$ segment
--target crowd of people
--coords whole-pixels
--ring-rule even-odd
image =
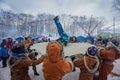
[[[39,72],[37,70],[36,65],[43,63],[42,68],[43,66],[43,75],[45,79],[46,80],[62,80],[62,77],[66,74],[75,71],[75,67],[79,68],[81,72],[80,73],[79,80],[109,80],[108,78],[108,74],[110,76],[112,73],[112,76],[120,76],[119,74],[114,72],[115,70],[114,71],[115,65],[114,67],[113,62],[119,58],[119,41],[113,39],[107,40],[106,41],[100,38],[96,40],[94,46],[89,47],[86,52],[85,55],[81,56],[73,55],[75,56],[64,56],[64,49],[62,44],[56,41],[50,41],[47,46],[46,49],[46,54],[42,55],[38,58],[38,59],[34,56],[38,54],[33,51],[34,50],[29,49],[30,45],[33,45],[34,43],[35,42],[30,39],[30,36],[26,36],[24,41],[20,43],[18,42],[13,40],[12,38],[4,39],[0,45],[0,59],[2,62],[2,66],[3,68],[7,67],[7,65],[9,65],[11,78],[10,80],[31,80],[29,74],[28,75],[29,66],[33,66],[32,67],[34,74],[35,75],[39,76]],[[74,36],[73,35],[71,43],[78,43],[77,38]],[[97,77],[95,74],[98,70],[99,74]],[[91,44],[91,41],[90,40],[86,41],[90,44]],[[8,64],[6,63],[8,62]],[[46,43],[46,40],[45,41]]]

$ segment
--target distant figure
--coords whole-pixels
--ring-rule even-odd
[[[98,46],[103,46],[103,41],[102,37],[100,37],[95,41],[95,45]]]
[[[5,45],[2,49],[1,47],[2,57],[2,62],[3,68],[6,67],[7,67],[7,60],[9,57],[9,53],[8,55],[9,50]]]
[[[51,42],[50,38],[48,38],[48,42]]]
[[[98,79],[101,80],[107,80],[107,78],[108,74],[112,71],[113,67],[113,63],[118,57],[118,52],[117,47],[119,46],[119,42],[115,40],[112,40],[111,42],[110,40],[105,49],[101,49],[99,50],[99,54],[102,60],[102,62],[99,69],[99,75]]]
[[[6,47],[11,50],[13,45],[13,39],[12,38],[8,38],[7,42],[6,43]]]
[[[1,48],[0,51],[2,63],[3,68],[6,67],[7,67],[7,60],[9,56],[8,51],[9,53],[9,50],[6,46],[6,40],[4,38],[1,44]]]
[[[12,54],[11,54],[9,59],[8,62],[10,68],[10,72],[11,78],[10,80],[31,80],[29,74],[28,75],[29,66],[32,66],[42,63],[45,57],[45,56],[42,55],[41,57],[36,60],[31,60],[28,56],[28,55],[25,51],[24,45],[21,43],[17,44],[14,44],[12,51]]]
[[[45,80],[62,80],[62,77],[66,74],[72,71],[73,69],[73,64],[70,58],[69,57],[64,60],[63,57],[64,57],[63,46],[58,43],[59,42],[54,41],[50,42],[47,46],[47,50],[46,48],[47,52],[47,56],[48,54],[47,58],[44,59],[43,64],[43,72]]]
[[[6,39],[3,39],[1,44],[0,45],[1,48],[5,46],[6,44]]]
[[[87,43],[91,44],[93,43],[89,40],[87,40]]]
[[[44,42],[48,42],[48,40],[45,36],[42,40]]]
[[[78,43],[78,41],[76,36],[73,36],[72,39],[72,43]]]
[[[98,49],[96,47],[92,46],[88,48],[86,54],[82,57],[75,59],[74,62],[75,67],[78,67],[80,70],[81,71],[80,74],[79,80],[93,80],[94,74],[95,72],[98,68],[99,64],[99,60],[97,56],[95,55],[98,53]]]

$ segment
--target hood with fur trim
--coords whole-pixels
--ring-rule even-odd
[[[59,61],[61,59],[62,59],[63,52],[63,48],[58,42],[54,41],[53,41],[49,43],[47,47],[48,60],[49,58],[50,62],[55,63]]]

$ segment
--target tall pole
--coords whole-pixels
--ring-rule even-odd
[[[113,17],[113,34],[115,37],[115,17]]]

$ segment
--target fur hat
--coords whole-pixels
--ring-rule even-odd
[[[63,46],[59,43],[57,41],[53,41],[49,43],[48,43],[47,48],[46,52],[47,50],[48,59],[52,62],[56,62],[60,60],[62,57],[63,59]]]
[[[109,43],[116,48],[119,46],[119,42],[116,40],[111,40]]]
[[[13,45],[12,52],[16,54],[25,53],[25,49],[23,44],[21,43],[16,43]]]

